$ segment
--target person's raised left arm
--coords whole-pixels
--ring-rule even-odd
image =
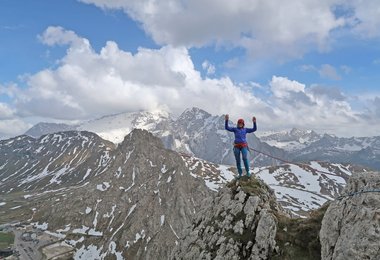
[[[253,117],[252,120],[253,124],[253,128],[246,128],[246,132],[249,133],[255,132],[257,129],[256,121],[256,117]]]

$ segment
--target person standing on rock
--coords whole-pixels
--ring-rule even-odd
[[[237,178],[240,178],[242,175],[241,158],[240,154],[242,154],[244,166],[248,177],[250,177],[248,155],[248,144],[246,140],[246,134],[249,133],[255,132],[257,129],[256,123],[256,119],[254,116],[252,119],[253,124],[253,128],[245,128],[244,125],[244,121],[243,119],[239,119],[237,123],[237,127],[230,127],[228,126],[229,116],[227,113],[225,116],[225,128],[227,131],[234,132],[235,138],[234,143],[234,147],[233,149],[236,161],[237,169],[239,174]]]

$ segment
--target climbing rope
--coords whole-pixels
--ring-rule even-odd
[[[352,196],[361,194],[366,193],[373,193],[380,192],[380,189],[376,189],[372,190],[367,190],[355,192],[353,192],[339,196],[335,199],[340,200],[341,200],[346,197],[352,197]]]
[[[257,150],[252,148],[249,148],[249,150],[251,150],[269,157],[280,161],[289,164],[291,164],[299,166],[305,166],[310,167],[310,165],[301,163],[296,163],[285,160]],[[339,200],[340,200],[346,197],[352,197],[352,196],[361,194],[366,193],[371,193],[380,192],[380,189],[376,189],[372,190],[367,190],[363,191],[353,192],[346,194],[341,195],[334,199]],[[338,176],[328,172],[315,169],[314,170],[316,171],[325,174],[334,176]]]
[[[282,159],[263,152],[249,147],[249,150],[251,150],[261,154],[265,155],[269,157],[280,161],[289,164],[291,164],[299,166],[303,166],[310,167],[310,165],[303,163],[299,163],[291,162],[287,160]],[[323,171],[316,169],[312,168],[314,169],[314,171],[322,173],[327,175],[336,176],[340,177],[339,176],[331,173],[332,172]]]

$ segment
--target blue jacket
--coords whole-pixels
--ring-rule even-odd
[[[227,131],[234,132],[235,138],[234,144],[241,143],[247,143],[246,138],[246,134],[249,133],[255,132],[257,129],[256,123],[253,123],[253,128],[246,128],[230,127],[228,126],[228,122],[226,119],[225,124],[225,128]]]

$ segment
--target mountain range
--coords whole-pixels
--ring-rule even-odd
[[[38,137],[44,134],[68,130],[82,130],[96,133],[101,137],[114,143],[120,143],[127,134],[135,128],[146,129],[162,140],[166,148],[179,152],[186,153],[211,162],[222,164],[234,164],[235,160],[232,151],[233,135],[224,130],[224,115],[214,116],[199,108],[189,108],[176,118],[164,111],[123,113],[104,117],[74,126],[41,123],[36,125],[25,133],[30,136]],[[341,163],[366,166],[375,169],[380,169],[380,136],[370,137],[356,137],[346,138],[325,134],[319,134],[311,130],[292,129],[288,131],[264,132],[260,130],[260,122],[258,122],[258,129],[255,133],[247,136],[250,147],[264,154],[252,151],[250,155],[252,166],[266,166],[277,165],[288,161],[297,162],[324,161],[334,163]],[[263,155],[268,154],[276,158],[283,159],[283,162]],[[233,126],[233,122],[228,122]]]
[[[186,248],[191,244],[188,226],[205,230],[196,224],[198,219],[210,234],[210,244],[213,236],[220,237],[209,220],[217,220],[226,237],[236,238],[239,234],[246,235],[244,225],[252,226],[256,233],[256,240],[247,243],[246,254],[262,255],[262,260],[271,255],[274,249],[275,220],[272,209],[276,218],[295,216],[308,217],[311,209],[316,209],[340,195],[351,173],[367,171],[354,166],[330,163],[312,162],[305,164],[286,164],[279,166],[253,168],[254,177],[249,180],[244,176],[240,183],[233,181],[237,168],[214,163],[166,148],[161,140],[145,130],[134,129],[117,146],[93,133],[84,131],[68,131],[50,134],[35,138],[26,136],[0,141],[0,203],[1,223],[8,223],[16,220],[33,225],[76,249],[73,258],[81,259],[181,259],[183,253],[190,252]],[[225,255],[233,254],[228,249],[232,242],[228,239],[218,243],[225,244]],[[209,206],[224,209],[219,211],[210,210]],[[246,190],[244,194],[239,191],[239,186]],[[247,222],[239,222],[243,215]],[[232,182],[234,192],[228,189]],[[234,195],[227,201],[230,191]],[[259,237],[272,236],[269,240]],[[267,235],[264,230],[272,230]],[[234,211],[235,217],[229,215]],[[216,252],[209,251],[210,256]]]

